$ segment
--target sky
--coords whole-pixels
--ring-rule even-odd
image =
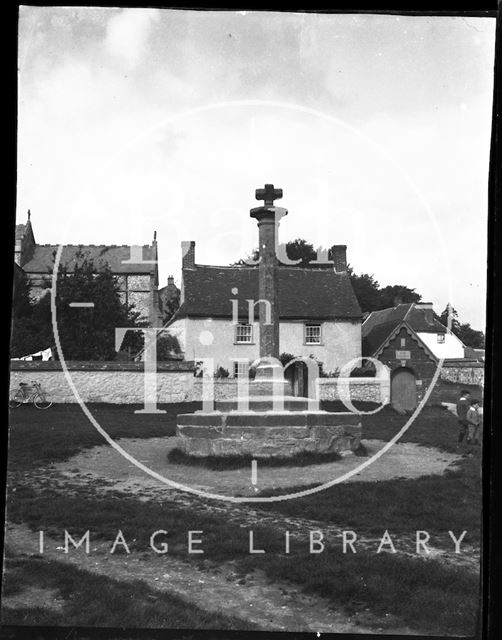
[[[197,263],[226,265],[249,254],[257,244],[256,222],[249,217],[256,188],[270,182],[283,189],[284,198],[276,203],[289,209],[279,228],[282,242],[301,237],[318,246],[347,244],[347,258],[356,273],[372,273],[381,286],[400,283],[413,288],[440,313],[450,301],[463,322],[485,329],[488,180],[495,32],[495,18],[317,14],[21,6],[19,28],[19,78],[17,223],[24,222],[29,208],[36,240],[40,244],[147,244],[157,230],[161,287],[171,273],[180,285],[182,240],[195,240]]]

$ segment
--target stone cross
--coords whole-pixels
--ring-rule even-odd
[[[264,206],[273,206],[274,200],[282,198],[283,194],[283,190],[278,188],[274,188],[274,184],[265,184],[265,187],[263,188],[256,189],[255,196],[257,200],[264,200]]]
[[[264,205],[250,210],[250,215],[258,221],[259,233],[259,297],[261,301],[259,308],[260,340],[260,357],[270,357],[279,358],[279,321],[276,247],[276,227],[278,223],[278,208],[273,208],[274,199],[282,198],[283,193],[282,189],[277,189],[271,184],[266,184],[263,189],[256,189],[255,195],[257,200],[264,200]],[[281,214],[287,213],[284,208]],[[269,306],[268,313],[265,305]]]

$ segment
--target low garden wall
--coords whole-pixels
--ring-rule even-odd
[[[371,377],[366,378],[360,377],[347,379],[348,381],[351,401],[362,401],[380,403],[388,402],[390,397],[390,380],[383,382]],[[319,400],[340,400],[343,392],[341,382],[336,378],[319,378],[317,382],[319,387]]]
[[[91,403],[144,404],[144,363],[128,362],[65,362],[72,380],[82,400]],[[10,387],[12,392],[19,387],[20,382],[31,384],[34,380],[40,383],[53,402],[60,403],[76,403],[77,400],[62,369],[61,363],[56,361],[11,361]],[[194,365],[189,362],[178,361],[157,363],[157,400],[158,404],[198,401],[202,401],[202,379],[194,376]],[[381,386],[372,378],[351,378],[350,383],[351,399],[379,403],[389,396],[389,386]],[[214,384],[214,400],[234,399],[237,395],[237,379],[215,379]],[[340,400],[340,390],[336,378],[318,378],[319,400]]]
[[[87,403],[136,404],[144,404],[144,363],[128,362],[65,362],[72,380],[82,400]],[[60,363],[56,361],[41,362],[11,361],[10,386],[11,392],[17,388],[20,382],[31,384],[34,380],[39,382],[52,401],[58,403],[74,403],[78,402],[67,380]],[[159,403],[170,403],[191,401],[194,378],[194,368],[192,363],[178,362],[158,363],[157,387]]]
[[[72,380],[82,400],[89,403],[135,404],[144,404],[144,363],[128,362],[65,362]],[[20,382],[31,384],[34,380],[39,382],[52,401],[58,403],[76,403],[77,400],[62,369],[61,363],[56,361],[11,361],[10,387],[12,392],[19,387]],[[194,376],[194,365],[189,362],[178,361],[157,363],[157,400],[158,404],[198,401],[202,401],[202,379]],[[351,399],[381,403],[389,394],[388,385],[381,388],[374,378],[351,378],[350,383]],[[214,400],[234,399],[237,395],[237,379],[215,379],[214,384]],[[340,390],[336,378],[318,378],[319,400],[340,400]]]
[[[462,384],[484,386],[484,367],[483,363],[475,362],[455,361],[444,361],[440,374],[440,378],[445,381]]]

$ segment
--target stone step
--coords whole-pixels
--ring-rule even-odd
[[[324,411],[285,411],[281,412],[269,411],[259,412],[249,411],[211,412],[197,411],[190,414],[180,414],[177,418],[178,427],[190,426],[197,427],[211,427],[242,426],[247,428],[266,427],[329,426],[360,426],[360,416],[347,412],[336,413]]]
[[[274,410],[278,400],[282,400],[282,404],[279,410],[294,411],[308,410],[309,406],[308,398],[291,396],[281,396],[276,398],[272,395],[264,396],[251,396],[242,399],[243,403],[247,401],[249,410],[254,411],[265,411]],[[215,409],[222,412],[239,410],[238,400],[235,398],[222,400],[215,400]]]

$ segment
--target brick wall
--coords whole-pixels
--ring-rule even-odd
[[[388,366],[391,372],[403,366],[403,361],[405,366],[413,371],[415,375],[417,383],[417,398],[419,402],[424,395],[436,370],[437,365],[422,345],[409,333],[404,326],[399,332],[382,352],[378,357],[379,361]],[[398,351],[409,351],[410,358],[405,360],[396,357]]]

